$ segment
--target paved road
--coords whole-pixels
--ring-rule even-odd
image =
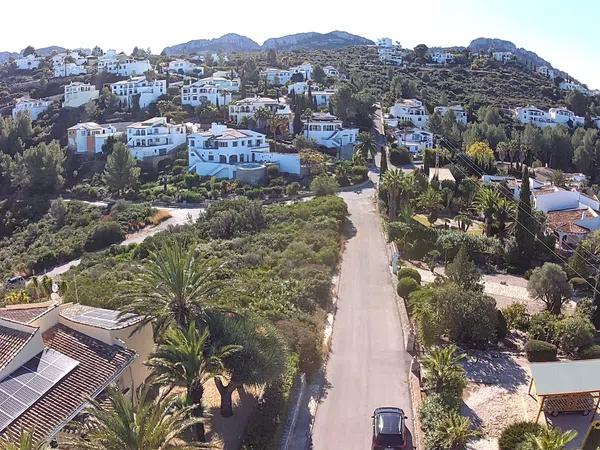
[[[156,226],[149,226],[137,232],[128,235],[125,240],[120,243],[120,245],[127,245],[135,243],[140,243],[148,237],[167,229],[169,226],[185,224],[190,218],[193,220],[197,219],[203,209],[199,208],[158,208],[168,210],[172,214],[170,218],[162,222]],[[54,278],[66,272],[71,268],[80,264],[82,258],[78,258],[56,267],[47,273],[49,277]],[[99,201],[96,206],[102,206]]]
[[[365,450],[371,447],[371,414],[377,406],[398,406],[404,409],[412,423],[408,377],[410,357],[404,350],[402,327],[394,300],[394,295],[384,239],[380,229],[380,220],[372,199],[375,192],[373,188],[367,188],[358,194],[353,192],[340,193],[348,205],[354,235],[347,241],[341,268],[338,307],[333,330],[331,355],[326,368],[326,387],[324,397],[318,407],[313,430],[313,449],[318,450]]]

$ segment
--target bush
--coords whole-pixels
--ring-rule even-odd
[[[118,223],[113,221],[108,221],[99,223],[87,239],[84,247],[86,251],[96,251],[104,248],[116,243],[120,242],[125,238],[125,234]]]
[[[527,359],[531,362],[538,362],[555,361],[557,353],[557,347],[553,344],[548,342],[537,340],[531,340],[526,343],[525,348]]]
[[[574,277],[569,280],[574,291],[580,291],[588,288],[589,286],[588,281],[583,278],[579,277]]]
[[[556,327],[560,318],[547,311],[544,311],[533,315],[530,319],[528,335],[530,339],[535,340],[548,341],[552,342],[555,341],[556,331]]]
[[[600,345],[593,344],[585,347],[580,348],[577,356],[581,359],[595,359],[600,358]]]
[[[579,348],[590,346],[593,342],[594,332],[594,326],[588,318],[579,314],[575,314],[564,318],[558,322],[556,329],[556,338],[558,341],[561,349],[572,356]]]
[[[417,282],[417,284],[420,284],[422,280],[421,279],[420,273],[415,269],[414,268],[404,267],[399,270],[398,275],[398,279],[407,278],[411,278]]]
[[[185,191],[180,194],[180,197],[181,201],[185,201],[191,203],[201,203],[205,198],[201,193],[192,191]]]
[[[458,405],[455,399],[446,395],[434,393],[426,397],[419,408],[418,412],[422,430],[424,435],[425,449],[440,449],[444,448],[444,435],[443,431],[440,427],[446,417],[453,411],[458,411]]]
[[[412,278],[407,277],[405,278],[400,278],[397,287],[397,291],[398,295],[404,299],[407,299],[409,294],[419,288],[419,283]]]
[[[338,183],[331,177],[325,174],[321,174],[314,178],[310,184],[310,190],[315,193],[316,196],[332,195],[336,193],[339,187]]]
[[[391,148],[389,152],[389,161],[395,166],[408,164],[413,161],[410,153],[404,146],[399,148]]]
[[[506,320],[508,329],[514,329],[526,332],[529,328],[530,316],[525,305],[521,303],[514,303],[502,309],[502,314]]]
[[[388,236],[390,242],[395,241],[404,237],[410,232],[411,228],[408,224],[401,222],[389,222],[388,225]]]
[[[498,318],[496,332],[497,330],[497,335],[498,339],[502,339],[505,338],[508,332],[508,328],[507,321],[504,315],[501,310],[497,310],[497,316]]]
[[[517,450],[525,441],[527,437],[526,434],[538,434],[543,428],[540,424],[529,422],[518,422],[510,425],[502,431],[499,440],[499,450]]]

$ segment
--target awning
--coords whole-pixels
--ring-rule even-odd
[[[593,359],[591,360],[531,363],[530,365],[532,376],[535,386],[537,396],[596,392],[600,390],[600,359]]]

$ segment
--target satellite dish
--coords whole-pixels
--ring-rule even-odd
[[[52,292],[54,293],[58,293],[59,289],[58,283],[54,282],[52,284]]]

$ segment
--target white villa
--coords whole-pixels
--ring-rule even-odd
[[[297,66],[291,67],[290,67],[289,71],[290,69],[291,74],[298,73],[302,74],[305,80],[311,80],[314,69],[311,63],[305,63],[303,64]]]
[[[349,145],[354,146],[359,132],[358,128],[344,128],[341,120],[335,116],[328,113],[314,113],[311,119],[304,121],[304,136],[315,141],[319,145],[327,148],[338,149],[344,146]]]
[[[52,100],[36,99],[19,99],[15,105],[12,110],[12,115],[13,119],[17,117],[20,113],[24,113],[29,115],[32,120],[37,120],[38,117],[49,108],[52,103]]]
[[[313,97],[315,103],[317,107],[328,106],[331,98],[337,91],[336,89],[327,89],[323,90],[312,91],[311,93]]]
[[[439,64],[444,64],[453,63],[454,61],[454,56],[452,53],[448,52],[434,52],[431,56],[431,60],[436,63]]]
[[[189,170],[202,176],[232,179],[236,178],[251,182],[257,182],[264,174],[264,164],[277,164],[281,172],[300,175],[300,159],[298,154],[290,154],[272,153],[264,135],[255,131],[232,129],[224,125],[213,123],[210,130],[190,134],[187,139],[189,152]]]
[[[246,119],[254,118],[256,111],[262,108],[267,110],[272,114],[283,116],[291,122],[293,118],[289,105],[282,99],[278,100],[267,97],[260,97],[256,96],[239,100],[229,105],[229,119],[239,125]]]
[[[547,66],[538,66],[536,69],[537,72],[542,75],[548,78],[553,79],[556,77],[556,73],[555,73],[554,69],[551,68]]]
[[[113,94],[119,97],[121,105],[128,108],[132,107],[134,97],[138,95],[139,101],[139,108],[145,108],[157,101],[161,96],[166,94],[166,80],[150,80],[145,76],[139,76],[125,80],[110,84],[110,87]]]
[[[181,99],[182,105],[186,105],[196,107],[208,103],[221,106],[227,105],[231,102],[232,98],[231,92],[212,84],[206,83],[203,79],[194,83],[181,86]]]
[[[177,60],[170,61],[168,67],[168,72],[180,74],[191,75],[204,75],[204,67],[196,64],[187,60],[181,59],[175,59]]]
[[[39,68],[43,58],[37,56],[33,54],[28,54],[30,55],[20,57],[15,60],[16,67],[20,70],[33,70]]]
[[[468,120],[467,113],[462,105],[454,105],[452,106],[438,106],[434,108],[434,112],[438,113],[439,115],[443,116],[449,111],[453,112],[457,123],[462,125],[466,125]]]
[[[433,133],[415,128],[413,129],[404,131],[400,131],[396,133],[398,145],[406,147],[412,154],[417,154],[422,152],[428,148],[433,148]]]
[[[280,86],[285,84],[290,81],[292,74],[291,70],[272,68],[268,68],[263,71],[262,75],[267,83],[267,84],[272,85]]]
[[[70,84],[64,86],[64,100],[63,107],[69,107],[76,108],[83,105],[92,100],[99,98],[99,91],[93,85],[80,82],[71,82]]]
[[[497,51],[492,53],[492,56],[494,60],[501,62],[507,62],[513,59],[514,55],[511,51],[501,52]]]
[[[166,117],[157,117],[145,121],[132,124],[127,127],[127,144],[135,158],[139,160],[165,155],[186,143],[186,126],[182,124],[176,125],[168,123]]]
[[[578,91],[586,95],[590,94],[589,93],[589,90],[580,84],[570,81],[562,81],[559,85],[559,89],[569,91]]]
[[[298,95],[302,95],[308,92],[309,86],[309,82],[307,81],[300,81],[302,82],[297,82],[289,83],[287,87],[289,93],[293,92]]]
[[[102,152],[102,147],[109,136],[114,136],[117,132],[116,128],[110,124],[100,125],[94,122],[88,122],[84,123],[80,123],[67,129],[68,145],[68,149],[77,154],[81,154],[90,155]]]
[[[323,70],[328,77],[336,78],[340,78],[340,74],[339,71],[333,66],[329,65],[324,67],[323,66]]]
[[[231,92],[238,92],[240,88],[240,78],[230,79],[223,77],[212,76],[210,77],[204,78],[197,81],[196,83],[200,83],[200,85],[206,85],[206,84],[214,86],[221,90],[225,90]]]
[[[429,117],[427,110],[421,101],[416,99],[407,99],[403,100],[398,100],[390,109],[390,115],[392,119],[392,126],[394,121],[396,121],[396,126],[403,122],[410,122],[415,126],[422,129],[427,126]]]
[[[104,71],[124,77],[131,77],[143,75],[148,71],[152,70],[149,60],[138,60],[120,55],[116,55],[109,50],[107,54],[98,59],[98,71]]]
[[[580,116],[576,116],[573,112],[565,108],[552,108],[547,112],[533,106],[529,106],[525,107],[519,107],[515,109],[515,117],[518,122],[525,124],[531,124],[541,128],[554,127],[560,124],[567,125],[572,127],[583,126],[584,122],[584,118]]]
[[[82,65],[78,65],[75,63],[64,63],[60,64],[55,64],[53,67],[54,77],[56,78],[73,76],[85,74],[87,73],[87,69]]]
[[[385,64],[396,65],[398,66],[403,64],[403,57],[401,51],[401,47],[399,43],[394,44],[391,38],[381,38],[377,40],[377,48],[380,61]]]

